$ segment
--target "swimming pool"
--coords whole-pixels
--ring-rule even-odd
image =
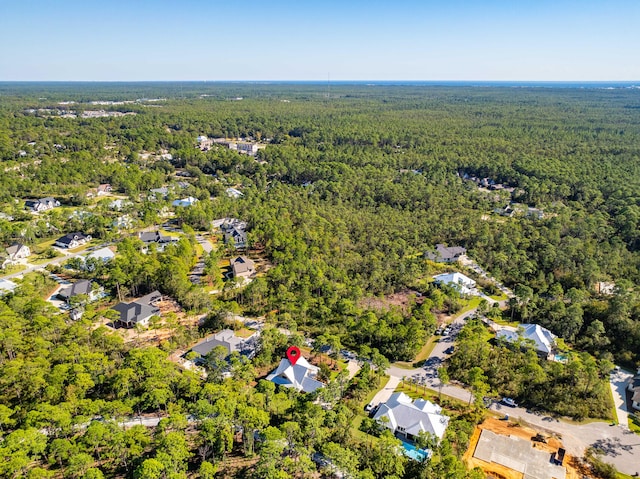
[[[404,454],[410,458],[417,461],[423,461],[430,457],[429,451],[422,450],[417,448],[416,446],[402,440],[402,444],[404,449]]]

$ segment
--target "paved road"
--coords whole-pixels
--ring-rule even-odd
[[[37,265],[32,265],[21,271],[5,276],[0,276],[1,279],[10,279],[23,276],[28,273],[39,270],[44,270],[49,265],[56,265],[75,257],[84,255],[96,250],[109,246],[112,243],[104,243],[100,245],[84,249],[81,251],[74,253],[68,251],[57,247],[55,249],[63,255],[63,256],[55,258],[47,262]]]
[[[556,418],[522,408],[513,408],[494,402],[491,406],[491,410],[503,414],[508,414],[511,420],[519,418],[533,426],[548,433],[560,436],[567,451],[575,456],[582,457],[586,448],[595,446],[604,451],[603,460],[612,464],[620,471],[630,475],[640,472],[640,436],[629,431],[627,422],[620,419],[620,425],[613,425],[603,422],[594,422],[586,424],[576,424],[560,420]],[[448,335],[442,336],[422,368],[406,369],[391,365],[387,372],[392,378],[396,378],[398,382],[403,378],[416,380],[420,385],[437,391],[440,387],[440,382],[437,376],[437,370],[451,353],[450,348],[454,345],[455,339],[466,318],[474,314],[475,309],[455,319]],[[469,401],[471,395],[469,391],[456,384],[442,385],[442,393],[464,401]],[[625,382],[629,374],[622,371],[611,377],[611,388],[619,394],[623,392]],[[378,394],[383,398],[394,391],[388,392],[389,384]],[[377,394],[374,398],[374,405],[380,399]],[[618,406],[619,418],[622,411]]]

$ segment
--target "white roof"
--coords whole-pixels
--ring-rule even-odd
[[[100,260],[106,261],[114,258],[115,257],[115,253],[110,249],[108,247],[104,247],[104,248],[99,249],[87,255],[86,257],[89,258],[102,259]]]
[[[12,292],[16,289],[18,285],[12,281],[4,279],[0,279],[0,292],[6,292],[4,293]]]
[[[509,342],[514,342],[518,340],[519,336],[520,328],[522,328],[521,335],[522,338],[534,341],[536,349],[541,352],[548,354],[552,351],[556,336],[548,330],[536,324],[521,324],[518,330],[503,328],[497,333],[497,338],[503,338]]]
[[[441,440],[448,425],[449,417],[441,414],[441,408],[433,403],[422,399],[418,399],[414,402],[410,397],[403,393],[399,392],[392,395],[386,403],[380,405],[374,416],[374,419],[384,424],[393,431],[400,429],[409,434],[416,436],[421,432],[426,432],[436,436],[436,437]],[[384,422],[382,418],[388,418]]]
[[[190,196],[186,198],[178,200],[173,201],[173,206],[190,206],[194,204],[198,201],[198,199]]]
[[[447,273],[438,275],[433,278],[437,281],[448,284],[456,284],[463,285],[469,287],[475,287],[476,283],[474,280],[459,272],[455,272],[453,273]]]
[[[242,192],[235,188],[231,188],[231,187],[226,189],[226,192],[228,196],[234,198],[238,198],[244,196],[244,195]]]
[[[315,379],[317,373],[319,368],[310,364],[304,357],[300,356],[295,365],[292,365],[288,359],[282,359],[278,367],[272,373],[268,375],[266,379],[286,387],[292,387],[302,392],[309,393],[314,391],[324,386],[323,383]]]

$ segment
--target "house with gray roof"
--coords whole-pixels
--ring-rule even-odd
[[[255,263],[250,259],[245,256],[240,256],[230,260],[232,271],[234,278],[238,278],[244,280],[250,278],[256,271],[255,267]]]
[[[504,326],[497,332],[496,338],[501,339],[513,344],[524,343],[530,343],[535,348],[539,355],[551,359],[555,350],[555,342],[556,336],[547,329],[535,324],[521,324],[517,329],[515,328]]]
[[[316,379],[319,368],[311,364],[301,355],[293,365],[288,358],[283,358],[276,369],[266,377],[266,380],[272,381],[276,384],[289,388],[293,388],[301,392],[309,393],[313,392],[322,387],[324,387],[324,383]]]
[[[63,289],[58,292],[58,297],[69,304],[71,298],[80,295],[87,295],[89,302],[97,300],[103,292],[103,288],[101,287],[94,289],[92,281],[86,280],[80,280]]]
[[[375,412],[373,419],[389,429],[396,435],[412,440],[418,437],[420,433],[428,433],[441,440],[449,423],[449,417],[442,414],[442,408],[428,401],[419,398],[414,401],[404,393],[399,392],[391,395],[388,401],[381,404]]]
[[[242,229],[238,227],[232,227],[223,231],[224,240],[225,244],[233,243],[234,247],[237,249],[245,248],[247,244],[247,236],[246,232]]]
[[[109,247],[105,247],[94,251],[87,255],[85,259],[93,258],[91,259],[99,260],[105,263],[115,258],[115,254]]]
[[[257,350],[259,333],[257,332],[246,338],[238,337],[233,330],[225,329],[209,336],[191,348],[191,351],[197,353],[201,359],[211,352],[215,347],[220,346],[224,347],[227,351],[227,356],[234,352],[236,352],[251,359],[255,356]]]
[[[10,293],[12,293],[18,286],[17,284],[12,281],[5,279],[0,279],[0,296]]]
[[[128,328],[132,328],[139,324],[142,326],[147,326],[151,317],[160,314],[160,310],[158,307],[138,302],[127,303],[121,302],[112,308],[120,314],[120,318],[116,320],[116,325]]]
[[[150,232],[140,232],[138,235],[139,239],[145,244],[146,249],[142,251],[146,252],[151,244],[155,244],[158,251],[164,251],[165,247],[169,244],[179,241],[177,237],[165,235],[162,234],[158,231],[152,231]]]
[[[466,255],[466,248],[460,246],[456,246],[448,247],[443,244],[437,244],[435,250],[425,253],[425,257],[430,260],[437,262],[450,263],[457,262],[462,256]]]
[[[25,200],[25,207],[35,212],[40,212],[49,210],[54,208],[60,206],[60,202],[52,197],[48,197],[35,200]]]

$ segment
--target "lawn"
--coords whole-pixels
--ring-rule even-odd
[[[359,430],[361,424],[364,418],[369,416],[364,410],[364,406],[370,403],[374,396],[378,393],[380,389],[386,385],[389,378],[389,375],[384,375],[379,378],[378,387],[370,391],[365,398],[358,403],[358,412],[352,421],[351,428],[354,437],[361,440],[367,440],[374,441],[378,439]]]
[[[53,246],[55,242],[57,239],[57,237],[35,244],[31,251],[37,252],[38,251],[43,251],[48,248]]]
[[[442,402],[438,398],[446,399],[451,405],[457,403],[464,406],[467,406],[467,402],[445,394],[439,395],[438,391],[421,386],[417,386],[417,391],[415,385],[403,385],[402,383],[396,388],[395,392],[402,392],[404,393],[413,399],[421,398],[436,403]]]
[[[503,301],[508,299],[508,296],[505,294],[503,293],[499,295],[489,295],[490,298],[496,301]]]
[[[68,251],[75,254],[86,250],[90,247],[99,245],[100,243],[101,242],[96,239],[92,239],[92,240],[76,248],[70,249]]]
[[[26,269],[28,267],[23,264],[18,264],[14,265],[7,265],[2,273],[2,276],[4,276],[17,273],[22,271]]]
[[[629,429],[635,433],[640,435],[640,418],[638,418],[637,414],[629,414],[628,417],[628,421]]]
[[[421,349],[414,359],[414,364],[421,362],[427,359],[435,347],[435,346],[438,341],[438,337],[432,336],[425,344]]]
[[[458,313],[456,313],[454,317],[457,317],[461,315],[478,307],[483,299],[483,298],[478,297],[474,297],[473,299],[468,300],[467,305],[461,309]]]
[[[236,331],[235,330],[235,335],[241,338],[247,338],[251,336],[255,333],[255,331],[247,328],[242,328]]]
[[[36,256],[29,259],[29,263],[33,265],[39,265],[47,263],[51,261],[56,258],[58,258],[61,256],[56,250],[56,254],[53,258],[42,255],[36,255]]]

